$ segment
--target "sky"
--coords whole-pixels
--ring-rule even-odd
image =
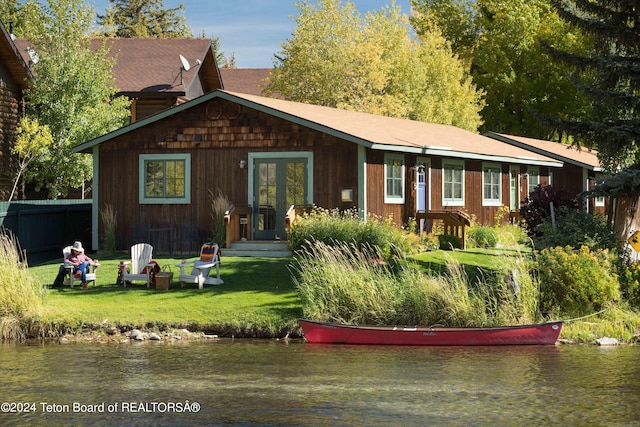
[[[165,8],[177,7],[180,3],[184,5],[187,23],[192,29],[194,36],[204,33],[207,38],[219,37],[221,49],[227,55],[234,53],[237,68],[273,68],[273,55],[281,50],[280,44],[291,37],[295,23],[292,17],[297,15],[297,10],[294,5],[295,0],[163,0]],[[374,10],[378,10],[390,4],[392,0],[352,0],[361,14]],[[108,0],[88,0],[94,7],[98,13],[103,13],[108,5]],[[396,5],[400,6],[403,13],[408,15],[410,11],[409,0],[396,0]]]

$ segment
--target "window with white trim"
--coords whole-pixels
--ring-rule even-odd
[[[502,204],[501,195],[501,189],[502,176],[500,164],[483,164],[483,172],[482,176],[483,186],[483,206],[499,206]]]
[[[384,161],[384,202],[391,204],[404,204],[404,155],[385,154]]]
[[[190,154],[147,154],[139,156],[139,202],[143,204],[190,204]]]
[[[529,194],[534,191],[536,187],[540,184],[540,171],[538,167],[533,167],[529,166],[527,170],[528,176],[528,192]]]
[[[464,161],[448,160],[444,160],[442,169],[443,177],[443,206],[464,206]]]

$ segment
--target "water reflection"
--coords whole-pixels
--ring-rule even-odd
[[[117,344],[59,344],[0,345],[0,388],[3,402],[36,402],[36,413],[0,413],[0,424],[23,425],[59,425],[63,424],[112,425],[298,425],[381,425],[637,425],[640,417],[637,401],[640,391],[640,347],[603,348],[590,346],[498,347],[382,347],[313,345],[297,342],[238,340],[221,340],[217,342]],[[43,402],[71,408],[74,402],[91,405],[105,404],[104,413],[54,413],[44,410]],[[137,405],[187,401],[201,405],[197,413]]]

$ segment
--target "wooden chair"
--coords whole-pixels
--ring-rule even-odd
[[[150,244],[144,243],[133,244],[130,249],[131,255],[131,262],[124,262],[122,270],[122,282],[125,288],[128,282],[139,281],[145,281],[148,288],[150,287],[151,281],[151,272],[155,264],[151,263],[153,248]]]
[[[64,279],[63,284],[71,287],[72,289],[75,281],[81,282],[83,280],[81,278],[77,278],[73,275],[74,266],[63,262],[62,264],[67,271]],[[96,270],[99,266],[99,264],[90,266],[89,271],[86,275],[86,279],[87,283],[92,282],[96,287]],[[65,261],[71,253],[72,246],[68,246],[63,249],[63,258]]]
[[[179,280],[183,288],[185,283],[197,283],[199,289],[203,289],[203,284],[219,285],[224,283],[220,276],[219,266],[220,262],[219,245],[213,242],[208,242],[201,246],[200,259],[177,264],[175,265],[180,268]],[[190,274],[185,273],[185,267],[194,264]],[[215,266],[216,275],[212,277],[211,272]]]

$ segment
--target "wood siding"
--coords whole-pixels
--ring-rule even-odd
[[[0,163],[2,166],[0,169],[0,200],[8,200],[13,186],[15,174],[17,170],[17,158],[10,152],[15,142],[15,131],[20,117],[21,91],[13,85],[6,81],[3,72],[0,76]]]

